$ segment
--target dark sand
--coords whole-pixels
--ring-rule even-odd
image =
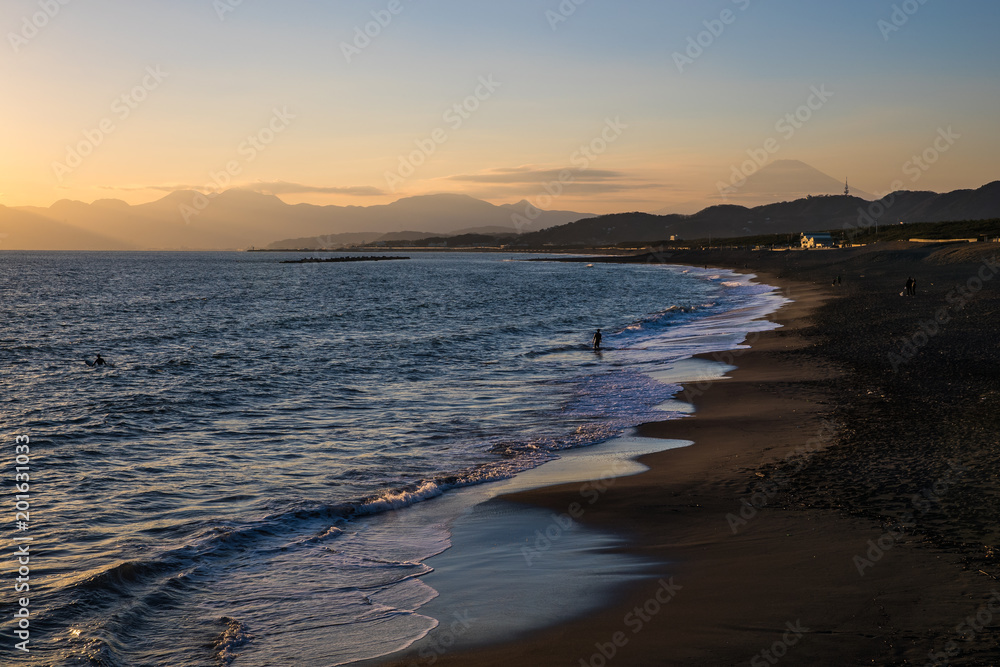
[[[856,249],[802,252],[682,251],[637,259],[689,265],[710,265],[757,272],[763,282],[781,286],[792,302],[772,316],[783,328],[750,339],[751,349],[736,354],[731,379],[687,385],[681,399],[694,401],[697,415],[682,420],[643,425],[641,435],[694,440],[694,445],[644,457],[649,472],[618,480],[580,520],[627,538],[628,552],[663,561],[662,576],[627,587],[607,609],[524,636],[519,641],[421,659],[414,655],[395,664],[484,665],[831,665],[914,664],[992,665],[1000,663],[1000,570],[994,553],[1000,527],[1000,266],[982,260],[1000,255],[997,245],[955,246],[893,244]],[[581,499],[578,485],[563,485],[517,494],[510,499],[562,512]],[[917,297],[899,297],[907,276],[917,278]],[[841,274],[843,285],[830,285]]]

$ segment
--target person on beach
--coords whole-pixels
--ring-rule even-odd
[[[916,296],[915,280],[912,276],[909,280],[909,295],[911,296]]]
[[[905,284],[904,293],[907,296],[913,295],[914,291],[915,282],[912,277],[908,277],[908,278]]]
[[[599,351],[601,348],[602,336],[601,331],[599,327],[593,337],[593,347],[594,351]]]

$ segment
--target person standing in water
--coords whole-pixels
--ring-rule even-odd
[[[107,365],[107,363],[100,354],[96,354],[96,359],[92,362],[85,358],[84,357],[84,362],[90,367],[94,367],[103,366]]]
[[[598,352],[601,348],[602,337],[601,330],[597,328],[597,330],[593,337],[593,349]]]

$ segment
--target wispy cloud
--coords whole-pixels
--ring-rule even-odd
[[[546,185],[554,186],[560,194],[584,198],[619,193],[623,194],[636,193],[635,197],[640,197],[640,192],[654,190],[673,190],[674,186],[652,182],[635,174],[623,171],[592,169],[583,170],[531,165],[497,168],[475,173],[453,175],[439,179],[438,183],[453,184],[449,187],[462,187],[466,194],[485,199],[512,198],[523,198],[535,195],[539,192],[548,192]]]
[[[139,185],[137,186],[98,186],[99,189],[126,192],[151,191],[171,192],[191,190],[196,191],[204,190],[204,186],[186,185]]]
[[[329,194],[339,194],[365,197],[386,195],[385,191],[375,187],[365,186],[342,187],[338,186],[313,186],[283,181],[276,181],[272,182],[258,182],[246,185],[240,186],[241,189],[251,190],[259,193],[276,195],[281,194],[304,194],[308,193]]]
[[[539,184],[560,180],[560,174],[567,169],[541,169],[529,166],[493,169],[474,174],[463,174],[451,176],[449,180],[480,183],[507,184]],[[574,181],[583,182],[599,182],[613,180],[626,179],[629,175],[624,172],[605,170],[589,169],[584,172],[569,170],[573,173]]]
[[[285,194],[338,194],[363,197],[383,196],[385,192],[378,188],[367,186],[312,186],[298,183],[282,181],[272,182],[258,182],[240,185],[234,185],[233,188],[274,195]],[[159,184],[157,185],[125,186],[101,186],[101,189],[130,192],[139,191],[159,191],[163,192],[192,191],[206,192],[205,185],[169,184]]]

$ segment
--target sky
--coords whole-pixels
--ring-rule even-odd
[[[797,0],[365,0],[6,0],[1,4],[0,204],[47,206],[60,199],[150,202],[178,189],[218,190],[238,186],[275,194],[287,202],[369,206],[416,195],[447,192],[468,194],[499,204],[527,199],[543,208],[598,213],[686,208],[775,159],[797,159],[872,194],[898,189],[945,191],[978,187],[999,177],[1000,134],[997,130],[1000,4],[993,0],[846,0],[835,3]]]

